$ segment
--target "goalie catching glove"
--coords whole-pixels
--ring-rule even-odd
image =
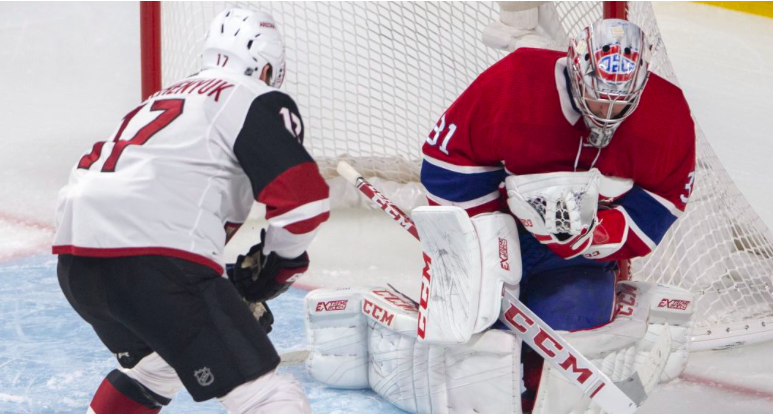
[[[281,257],[274,252],[265,255],[263,251],[266,231],[264,229],[261,233],[261,243],[252,247],[246,255],[239,255],[235,264],[227,273],[228,277],[243,298],[249,302],[264,302],[274,298],[285,292],[292,284],[299,277],[308,269],[309,259],[306,252],[295,258],[290,259]]]
[[[526,230],[533,234],[538,241],[552,250],[557,256],[568,259],[582,255],[597,259],[606,257],[620,249],[626,238],[628,229],[624,215],[616,208],[599,207],[600,187],[614,185],[614,179],[604,178],[596,168],[586,172],[565,172],[511,176],[506,179],[509,208]]]

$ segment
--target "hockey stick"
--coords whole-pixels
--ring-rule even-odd
[[[280,354],[280,362],[279,366],[289,366],[304,363],[310,353],[308,350],[297,350],[295,351],[290,351]],[[267,310],[262,302],[249,302],[245,300],[246,305],[247,304],[250,311],[255,319],[259,321],[263,316]]]
[[[592,400],[608,413],[615,414],[630,414],[635,412],[648,395],[643,385],[652,379],[652,375],[660,375],[670,348],[670,336],[665,335],[652,350],[645,364],[647,379],[641,378],[638,371],[632,376],[616,384],[606,375],[573,347],[512,294],[505,294],[506,302],[509,306],[504,314],[506,322],[512,331],[540,355],[568,380],[576,385]],[[348,163],[341,161],[337,167],[339,174],[375,203],[419,241],[419,236],[414,222],[366,180]]]

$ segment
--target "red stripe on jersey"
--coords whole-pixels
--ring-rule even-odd
[[[317,228],[320,224],[328,219],[330,215],[329,211],[307,219],[287,225],[284,228],[293,234],[305,234],[310,232]]]
[[[315,162],[306,162],[288,169],[274,179],[258,194],[257,201],[266,204],[267,208],[266,215],[267,219],[279,216],[308,203],[326,199],[329,195],[329,188],[320,174]]]
[[[298,277],[295,277],[301,275],[307,271],[308,265],[296,268],[284,268],[280,269],[275,278],[278,282],[283,283],[292,283]]]
[[[78,256],[108,258],[150,255],[165,256],[181,259],[209,267],[219,274],[223,274],[224,270],[222,266],[216,262],[206,257],[194,253],[170,248],[160,247],[109,248],[91,248],[68,245],[52,247],[52,254],[68,254]]]

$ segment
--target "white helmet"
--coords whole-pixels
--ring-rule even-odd
[[[249,76],[259,78],[265,66],[269,65],[267,84],[273,87],[280,88],[283,82],[285,73],[285,52],[283,40],[272,16],[264,12],[239,9],[227,9],[218,14],[213,21],[205,39],[202,62],[202,69],[221,68]]]
[[[644,32],[636,25],[628,21],[617,19],[605,19],[597,22],[588,27],[576,38],[571,41],[568,52],[568,70],[574,101],[582,114],[586,125],[591,133],[587,140],[590,145],[601,148],[609,144],[615,131],[625,118],[632,114],[639,102],[649,74],[649,66],[652,49],[647,40]],[[595,114],[589,109],[588,102],[607,104],[608,110],[606,114],[600,115]],[[616,104],[627,105],[619,115],[614,116],[612,107]]]

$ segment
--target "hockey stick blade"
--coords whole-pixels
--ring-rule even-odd
[[[308,350],[300,350],[296,351],[291,351],[280,354],[281,361],[279,366],[288,366],[297,365],[305,362],[308,357],[310,353]]]

